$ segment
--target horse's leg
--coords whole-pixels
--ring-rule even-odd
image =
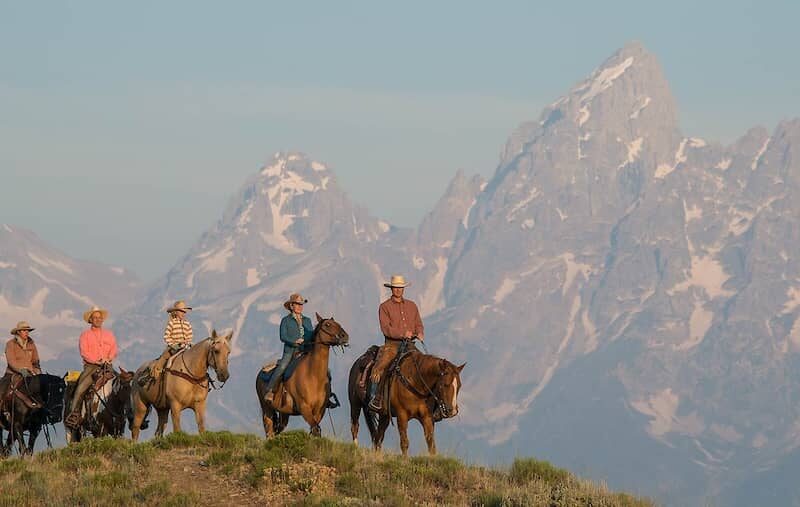
[[[437,454],[435,441],[434,436],[434,424],[432,416],[428,414],[421,419],[421,423],[423,427],[426,442],[428,449],[429,454],[433,456]]]
[[[310,427],[310,431],[313,436],[321,436],[321,430],[319,425],[319,421],[314,413],[313,409],[305,402],[301,402],[298,407],[301,414],[304,419]]]
[[[275,436],[272,415],[269,411],[265,409],[262,404],[262,420],[264,428],[265,434],[265,438],[270,439]]]
[[[182,432],[180,422],[181,412],[182,408],[179,402],[175,400],[170,400],[170,410],[172,418],[173,433]]]
[[[27,448],[28,454],[32,455],[34,451],[35,442],[41,430],[41,425],[36,425],[30,429],[29,433],[28,444]]]
[[[380,451],[382,449],[382,445],[384,438],[386,430],[391,420],[390,416],[381,415],[379,419],[378,426],[374,435],[373,436],[373,446],[376,451]]]
[[[169,410],[165,408],[156,408],[158,418],[158,422],[155,434],[156,437],[162,437],[167,423]]]
[[[205,421],[206,399],[196,403],[193,408],[195,415],[198,432],[201,433],[205,432]]]
[[[355,400],[351,399],[350,403],[351,429],[351,434],[353,442],[357,447],[358,445],[359,420],[362,409],[362,406]]]
[[[131,437],[134,442],[138,441],[138,439],[141,429],[141,425],[146,416],[148,407],[142,399],[141,393],[137,390],[135,390],[133,396],[132,394],[134,415],[131,431]]]
[[[404,411],[398,411],[397,416],[397,426],[400,437],[400,443],[401,451],[403,456],[407,456],[408,452],[409,442],[407,433],[408,427],[408,414]]]

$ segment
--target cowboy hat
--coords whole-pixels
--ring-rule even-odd
[[[29,331],[29,332],[34,330],[35,328],[30,327],[30,325],[25,321],[21,321],[17,323],[16,327],[11,330],[10,333],[11,335],[15,335],[20,331],[25,330]]]
[[[384,283],[384,287],[391,288],[404,288],[410,285],[410,283],[406,282],[404,276],[400,275],[392,275],[390,282]]]
[[[99,312],[104,320],[108,317],[108,311],[100,308],[96,306],[92,306],[89,310],[83,313],[83,318],[86,323],[91,323],[90,318],[93,313]]]
[[[284,303],[284,307],[288,310],[291,310],[291,304],[304,304],[308,302],[308,300],[304,298],[299,294],[295,293],[295,294],[290,295],[289,299]]]
[[[167,313],[171,313],[177,311],[181,311],[185,312],[193,309],[187,305],[184,300],[178,300],[171,307],[166,310]]]

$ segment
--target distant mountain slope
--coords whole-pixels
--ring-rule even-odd
[[[82,321],[82,313],[93,304],[103,305],[111,310],[113,318],[118,317],[121,309],[131,304],[139,287],[139,281],[133,274],[123,268],[107,266],[99,263],[72,259],[43,241],[32,232],[3,223],[0,227],[0,322],[9,329],[19,320],[29,321],[36,329],[33,335],[41,341],[40,350],[44,360],[52,359],[66,351],[72,353],[77,351],[77,336],[86,325]]]

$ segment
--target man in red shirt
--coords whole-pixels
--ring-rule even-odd
[[[424,327],[416,304],[412,301],[404,298],[404,288],[410,285],[401,275],[392,275],[390,282],[384,284],[384,286],[391,289],[391,297],[381,304],[378,311],[380,327],[385,339],[385,343],[378,352],[371,376],[372,385],[371,390],[373,395],[369,405],[369,409],[380,412],[382,408],[381,391],[376,388],[386,369],[396,357],[399,347],[403,340],[407,340],[415,337],[424,341]]]
[[[117,356],[118,350],[115,336],[110,330],[101,328],[108,315],[108,311],[94,306],[83,315],[85,321],[90,324],[90,328],[84,331],[79,337],[79,350],[84,363],[84,368],[80,376],[70,405],[71,411],[64,423],[69,427],[76,428],[80,423],[81,400],[93,381],[93,374],[106,364],[110,365]]]

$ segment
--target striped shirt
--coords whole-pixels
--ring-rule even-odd
[[[169,320],[164,333],[164,340],[168,346],[184,344],[188,344],[192,342],[193,338],[193,333],[191,325],[188,320],[184,319],[172,318],[172,316]]]

